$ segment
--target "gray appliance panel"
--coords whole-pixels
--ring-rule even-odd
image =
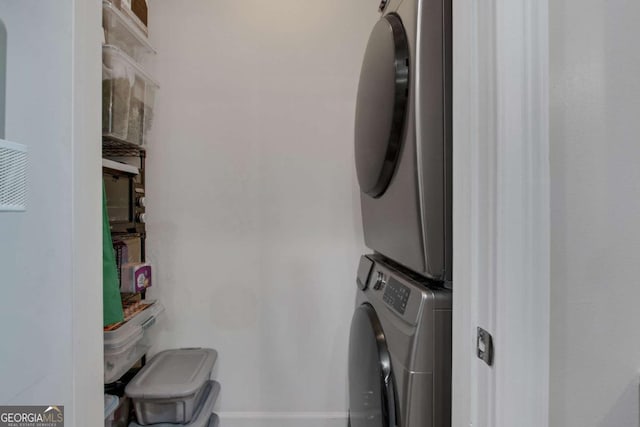
[[[384,13],[396,13],[402,20],[409,44],[410,64],[409,94],[404,131],[403,143],[394,175],[385,192],[375,198],[361,192],[361,201],[365,244],[375,251],[429,278],[451,282],[451,136],[449,130],[451,126],[450,109],[451,85],[447,77],[450,73],[450,23],[451,17],[450,0],[405,0],[401,2],[390,2]]]
[[[375,256],[363,257],[365,264],[374,259],[375,263],[370,275],[368,285],[364,290],[358,289],[356,308],[366,303],[374,309],[384,332],[384,336],[391,359],[391,366],[396,387],[400,427],[443,427],[450,426],[451,420],[451,320],[452,292],[443,288],[429,287],[385,264],[381,258]],[[409,290],[406,309],[403,314],[384,298],[389,282],[401,284]],[[377,289],[375,285],[379,278],[378,272],[383,274],[385,284]]]

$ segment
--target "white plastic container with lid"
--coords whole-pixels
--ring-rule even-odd
[[[107,137],[125,141],[139,145],[145,145],[148,131],[151,127],[155,94],[159,86],[133,59],[116,46],[103,45],[103,135]]]
[[[117,6],[110,2],[105,0],[103,3],[103,26],[105,33],[106,44],[113,45],[119,48],[131,57],[138,62],[143,61],[147,56],[157,53],[150,43],[146,34],[135,24],[130,15],[120,10]]]
[[[157,354],[148,363],[131,381],[125,389],[126,394],[132,399],[138,423],[144,425],[162,423],[185,424],[191,422],[195,413],[198,404],[206,390],[204,386],[209,380],[212,370],[217,359],[217,352],[212,349],[193,348],[189,349],[168,350]]]
[[[119,10],[128,17],[135,26],[146,35],[148,34],[148,28],[132,10],[132,0],[107,0],[111,3]]]
[[[104,350],[104,378],[105,384],[114,382],[127,372],[145,352],[149,349],[142,344],[144,333],[141,327],[137,327],[124,330],[127,333],[113,334],[107,338],[105,333]]]
[[[220,391],[220,384],[215,381],[208,381],[205,385],[203,395],[193,416],[193,419],[189,424],[181,424],[186,427],[208,427],[212,426],[211,419],[218,416],[212,413]],[[175,427],[177,424],[167,423],[154,424],[154,427]],[[128,427],[139,427],[142,425],[135,422],[131,422]]]
[[[116,339],[114,336],[122,334],[122,335],[126,335],[130,333],[128,330],[137,328],[135,326],[140,326],[145,330],[152,326],[165,309],[161,303],[155,300],[141,300],[140,303],[149,305],[148,307],[142,311],[139,312],[130,319],[113,330],[108,332],[104,332],[104,338],[105,342]]]
[[[156,322],[159,315],[164,311],[164,307],[159,302],[154,302],[151,306],[139,313],[116,329],[112,331],[104,332],[104,380],[106,385],[117,380],[129,370],[151,347],[148,337],[148,333],[150,329]]]

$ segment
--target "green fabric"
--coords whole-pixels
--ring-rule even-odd
[[[102,212],[103,220],[102,222],[103,234],[103,322],[104,326],[120,322],[124,320],[124,316],[119,287],[118,275],[115,256],[106,205],[106,196],[103,182]]]

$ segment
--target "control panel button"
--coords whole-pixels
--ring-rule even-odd
[[[410,297],[411,290],[391,276],[388,280],[386,288],[383,297],[383,301],[388,305],[401,314],[404,314]]]

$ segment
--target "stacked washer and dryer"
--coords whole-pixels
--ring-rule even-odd
[[[359,83],[355,125],[355,149],[357,174],[361,192],[361,203],[365,243],[375,254],[361,256],[357,274],[357,302],[351,325],[349,349],[349,426],[354,427],[451,427],[451,352],[452,256],[451,193],[452,169],[451,0],[383,0],[379,7],[381,18],[374,26],[365,53]]]

